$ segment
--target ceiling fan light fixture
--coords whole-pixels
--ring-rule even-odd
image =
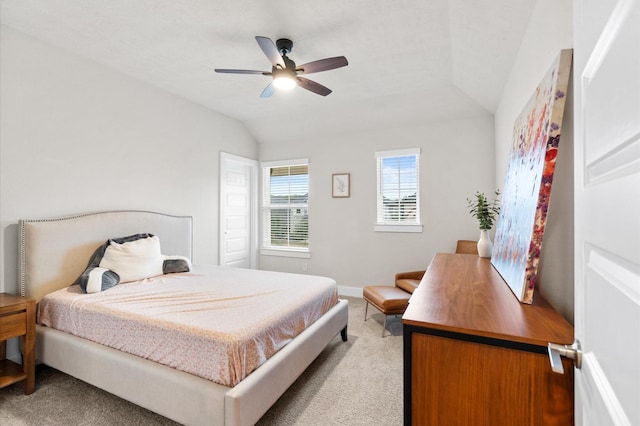
[[[274,75],[273,85],[280,90],[290,90],[294,88],[297,84],[297,80],[289,73],[285,71],[282,71]]]
[[[249,74],[271,76],[273,80],[260,94],[260,98],[270,98],[276,90],[290,90],[297,86],[321,96],[326,96],[333,92],[330,89],[320,84],[299,75],[321,72],[347,66],[349,61],[343,56],[337,56],[309,62],[297,67],[294,61],[288,58],[294,43],[288,39],[278,39],[275,44],[269,37],[257,36],[255,38],[260,48],[272,65],[271,72],[264,71],[237,69],[215,69],[215,72],[233,74]]]

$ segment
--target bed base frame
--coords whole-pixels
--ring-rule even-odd
[[[42,326],[37,326],[36,358],[41,362],[147,409],[186,425],[254,425],[333,339],[339,332],[345,342],[347,337],[348,301],[340,300],[338,304],[232,389],[187,373],[74,336]],[[40,220],[21,220],[19,224],[19,265],[21,294],[39,301],[46,293],[68,286],[82,271],[94,249],[110,237],[142,232],[149,232],[159,236],[164,253],[185,255],[191,258],[192,217],[166,215],[152,212],[120,211],[87,214],[63,218]]]
[[[347,334],[345,324],[348,318],[348,303],[342,300],[336,306],[236,386],[229,388],[190,374],[71,335],[44,326],[37,326],[37,343],[36,358],[45,364],[140,406],[186,425],[254,425],[322,351],[329,342],[339,333]]]

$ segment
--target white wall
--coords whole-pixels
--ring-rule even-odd
[[[194,219],[194,261],[198,263],[218,263],[218,196],[219,152],[223,151],[257,159],[257,145],[242,125],[236,121],[174,96],[146,84],[3,27],[0,36],[0,268],[0,291],[17,293],[17,221],[22,218],[48,217],[101,210],[130,209],[152,210],[181,215],[192,215]]]
[[[561,49],[572,48],[572,0],[538,0],[518,54],[517,59],[511,72],[495,115],[496,186],[502,187],[511,143],[514,122],[532,95],[534,90],[545,75]],[[566,104],[558,155],[553,183],[536,289],[570,321],[573,322],[573,231],[573,97],[570,89]]]
[[[302,264],[308,263],[308,273],[333,277],[342,286],[359,288],[373,284],[392,285],[395,272],[425,269],[435,252],[454,252],[457,239],[478,239],[479,233],[477,223],[467,212],[467,199],[477,190],[493,192],[494,188],[494,148],[493,117],[487,113],[484,117],[446,121],[391,129],[375,129],[368,133],[346,134],[329,139],[310,136],[308,139],[260,145],[260,160],[265,161],[307,157],[310,161],[310,188],[309,223],[311,259],[297,259],[261,255],[261,268],[303,273]],[[407,148],[418,147],[422,148],[420,190],[424,229],[423,233],[382,233],[373,231],[376,215],[376,162],[374,156],[376,150]],[[351,198],[331,198],[331,177],[332,173],[351,173]]]

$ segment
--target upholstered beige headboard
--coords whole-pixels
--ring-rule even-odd
[[[109,211],[56,218],[19,221],[19,270],[20,290],[22,295],[39,301],[46,294],[70,285],[83,272],[96,248],[109,239],[141,233],[150,233],[159,236],[162,253],[168,255],[182,255],[192,259],[192,216],[175,216],[152,212],[138,211]]]

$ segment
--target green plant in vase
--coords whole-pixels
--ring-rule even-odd
[[[494,194],[496,196],[491,200],[478,190],[473,198],[467,198],[469,213],[478,220],[480,232],[480,238],[478,242],[478,252],[480,257],[490,258],[493,246],[491,241],[488,235],[488,231],[492,229],[495,222],[500,212],[500,204],[499,199],[500,191],[496,190]]]

